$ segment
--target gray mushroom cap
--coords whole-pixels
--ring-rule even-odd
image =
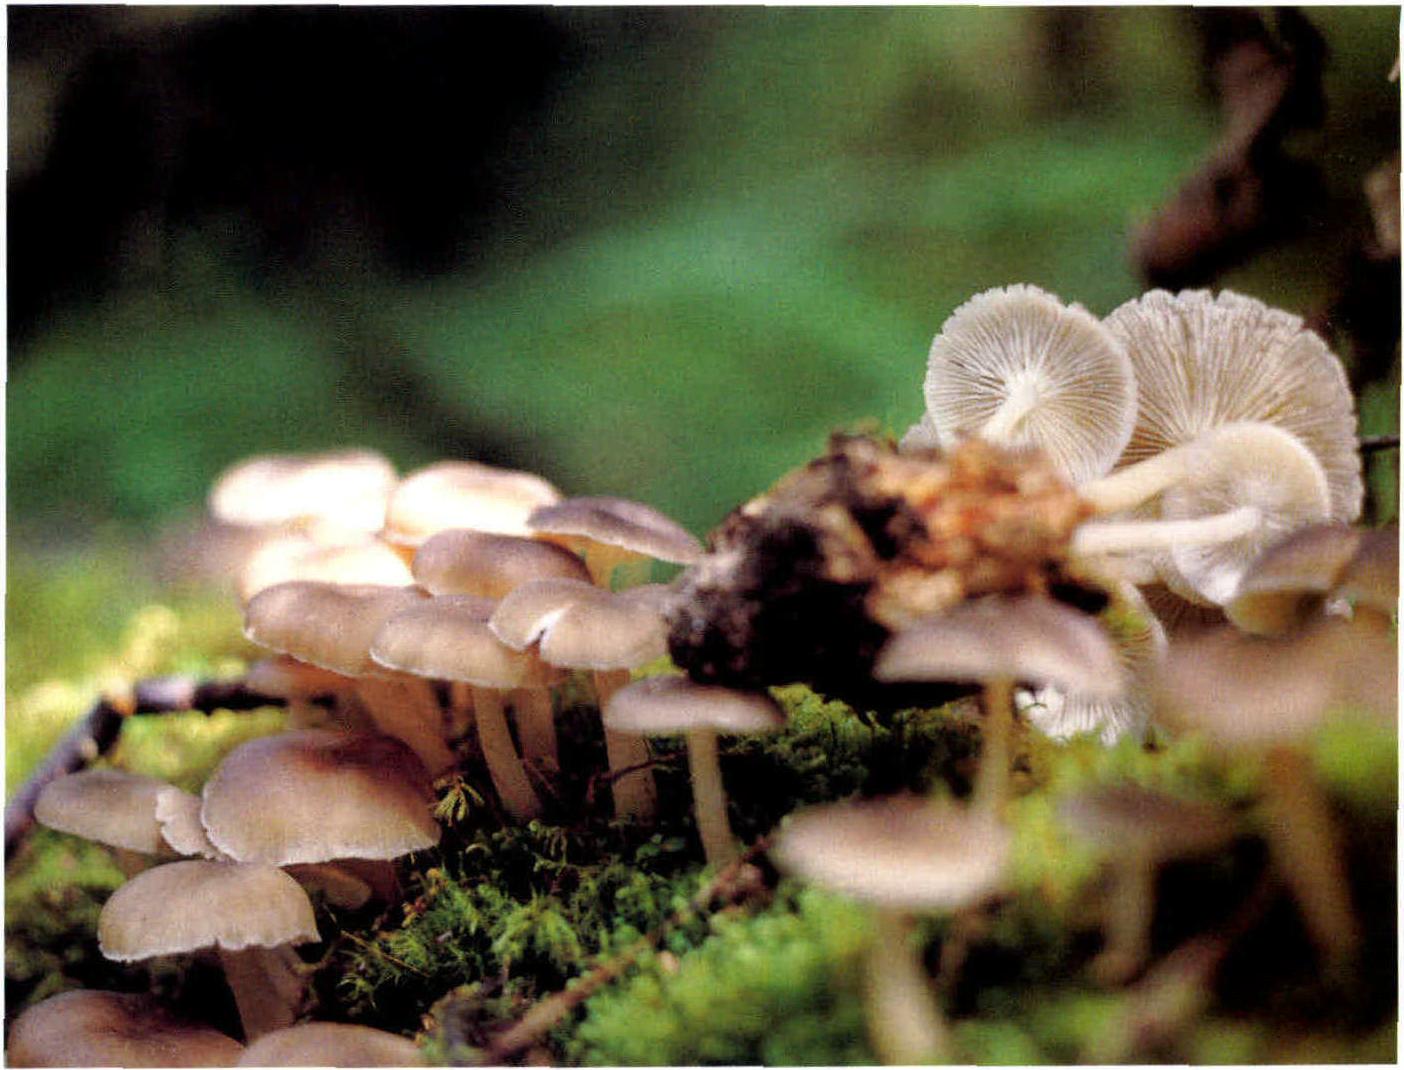
[[[404,609],[428,599],[426,593],[416,588],[337,584],[312,581],[292,581],[267,588],[254,597],[245,608],[245,634],[252,642],[336,673],[356,677],[376,670],[368,652],[373,638],[384,621]]]
[[[603,671],[636,668],[667,654],[668,624],[662,611],[668,588],[659,585],[646,585],[615,593],[594,587],[591,593],[572,603],[545,628],[540,639],[540,656],[549,664],[569,668]]]
[[[554,578],[530,581],[513,590],[500,601],[489,619],[489,628],[500,641],[515,650],[522,650],[539,641],[546,630],[574,602],[591,597],[599,589],[587,581],[565,578]]]
[[[1132,784],[1120,784],[1088,790],[1063,800],[1058,809],[1061,820],[1075,834],[1114,855],[1129,852],[1163,858],[1183,856],[1213,849],[1229,841],[1237,833],[1237,824],[1232,813],[1211,803],[1185,799]]]
[[[119,961],[135,961],[157,956],[179,954],[213,946],[230,951],[308,942],[319,939],[310,899],[293,878],[273,866],[185,859],[143,871],[116,890],[103,906],[98,923],[98,944],[104,956]],[[186,909],[172,909],[177,903]]]
[[[354,1067],[423,1065],[425,1061],[417,1046],[408,1038],[365,1026],[330,1022],[309,1022],[266,1033],[250,1044],[239,1061],[239,1066],[313,1066]]]
[[[900,796],[813,807],[789,817],[777,834],[770,855],[782,870],[837,892],[886,909],[901,911],[950,911],[978,902],[999,890],[1009,858],[1012,836],[1007,827],[984,814],[914,796]]]
[[[110,769],[91,769],[57,778],[44,787],[37,798],[34,809],[35,819],[44,826],[110,846],[155,855],[168,851],[156,814],[157,796],[170,786],[158,779]]]
[[[1239,627],[1255,634],[1278,634],[1304,622],[1312,605],[1318,605],[1336,585],[1341,574],[1360,546],[1362,532],[1341,524],[1321,524],[1302,529],[1274,545],[1246,570],[1239,583],[1235,596],[1224,608],[1228,618]]]
[[[381,666],[415,675],[458,682],[489,688],[547,687],[561,675],[532,652],[514,650],[497,639],[487,624],[492,608],[490,601],[470,595],[437,597],[407,609],[386,620],[375,635],[370,656]]]
[[[576,555],[557,545],[533,539],[461,529],[449,529],[437,533],[424,542],[415,555],[413,566],[413,579],[434,595],[473,595],[498,600],[525,582],[553,577],[570,578],[589,583],[590,575],[583,561]]]
[[[642,735],[669,735],[703,729],[725,734],[771,732],[782,728],[786,722],[784,711],[769,695],[698,684],[683,676],[655,676],[628,684],[613,695],[602,712],[603,725],[611,731]]]
[[[1012,598],[992,597],[959,604],[945,613],[927,618],[892,637],[880,652],[873,675],[882,681],[979,681],[1007,677],[1038,686],[1050,686],[1092,698],[1116,699],[1126,687],[1125,673],[1110,640],[1095,619],[1051,600],[1029,596]]]
[[[677,522],[644,503],[621,498],[597,496],[571,498],[536,509],[526,523],[533,532],[544,535],[574,536],[617,547],[666,562],[689,564],[699,559],[703,551],[700,542]]]
[[[13,1020],[5,1060],[10,1067],[195,1067],[235,1065],[245,1047],[239,1042],[205,1025],[179,1018],[149,994],[80,990],[61,993],[31,1006]]]

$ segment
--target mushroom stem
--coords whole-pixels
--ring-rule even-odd
[[[523,759],[540,764],[549,770],[558,770],[560,764],[551,693],[549,687],[516,688],[508,696],[513,708]]]
[[[1188,444],[1170,448],[1111,474],[1078,486],[1078,494],[1093,505],[1097,512],[1103,514],[1123,511],[1144,503],[1185,477],[1188,472],[1194,451],[1203,446],[1196,440]]]
[[[978,435],[990,442],[1009,444],[1018,425],[1027,415],[1038,407],[1042,396],[1036,383],[1030,380],[1023,380],[1012,386],[1009,393],[992,415],[979,430]]]
[[[685,733],[698,831],[708,865],[720,869],[736,859],[738,851],[729,823],[726,798],[720,770],[717,732],[709,728],[696,728]]]
[[[1264,808],[1266,812],[1268,846],[1301,911],[1307,929],[1329,973],[1339,976],[1355,960],[1361,937],[1351,905],[1345,871],[1328,808],[1307,757],[1295,748],[1276,744],[1264,756]]]
[[[874,910],[876,931],[868,954],[865,982],[870,1039],[875,1053],[882,1062],[889,1065],[913,1065],[950,1062],[950,1036],[926,973],[920,952],[913,942],[913,922],[908,914],[888,910]]]
[[[1101,522],[1084,523],[1074,533],[1070,550],[1076,555],[1083,556],[1164,549],[1188,545],[1207,545],[1230,542],[1250,534],[1260,526],[1263,518],[1261,511],[1252,506],[1242,506],[1223,513],[1191,519]]]
[[[543,807],[526,776],[512,741],[506,718],[503,691],[486,688],[473,688],[473,700],[479,741],[489,773],[502,804],[515,821],[526,821],[539,816]]]
[[[366,676],[358,679],[357,690],[379,731],[401,741],[415,753],[431,776],[437,776],[456,764],[455,756],[443,741],[440,729],[441,715],[432,687],[427,680]]]
[[[655,817],[657,806],[656,785],[651,770],[646,768],[614,779],[611,787],[615,813],[619,817],[630,817],[647,822]],[[647,763],[651,757],[645,737],[638,735],[616,732],[605,729],[604,733],[609,767],[612,772]],[[599,709],[603,709],[616,692],[630,681],[629,670],[595,671],[593,675]]]
[[[218,954],[229,986],[234,996],[247,1042],[272,1031],[291,1026],[296,1019],[303,998],[304,988],[300,959],[287,944],[272,948],[248,947],[237,951],[220,948]]]
[[[450,684],[450,696],[446,719],[451,738],[456,739],[461,737],[473,722],[472,685],[453,680]]]
[[[1155,862],[1143,853],[1133,851],[1129,857],[1119,858],[1114,862],[1114,875],[1109,893],[1110,901],[1106,924],[1106,937],[1103,949],[1091,965],[1094,974],[1103,984],[1119,984],[1131,978],[1146,960],[1149,953],[1149,932],[1153,914]]]
[[[972,794],[972,806],[992,816],[997,815],[1008,794],[1011,734],[1013,727],[1013,679],[1001,676],[986,683],[984,691],[985,719],[980,761]]]

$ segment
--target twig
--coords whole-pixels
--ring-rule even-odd
[[[243,711],[286,704],[284,699],[250,689],[244,681],[197,681],[181,675],[138,681],[126,695],[106,695],[98,699],[85,716],[62,738],[5,808],[5,860],[12,858],[34,823],[33,814],[35,802],[45,786],[57,778],[84,769],[110,750],[118,739],[125,717],[194,710],[208,714],[220,709]]]
[[[574,986],[541,999],[514,1024],[498,1034],[481,1054],[480,1065],[500,1065],[538,1042],[542,1036],[597,991],[623,974],[641,955],[655,946],[668,931],[695,913],[701,913],[736,881],[746,866],[770,846],[770,837],[762,837],[737,859],[722,869],[684,906],[675,911],[656,928],[619,954],[580,977]]]
[[[1391,449],[1398,449],[1400,444],[1400,435],[1381,435],[1361,436],[1360,441],[1360,449],[1364,452],[1380,451]]]

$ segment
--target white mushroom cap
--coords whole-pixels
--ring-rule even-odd
[[[1106,327],[1122,342],[1135,370],[1140,400],[1136,426],[1117,467],[1125,467],[1191,441],[1213,427],[1244,421],[1268,422],[1296,436],[1322,465],[1328,483],[1331,519],[1350,523],[1360,515],[1364,493],[1353,400],[1341,363],[1316,334],[1306,330],[1300,318],[1233,292],[1184,291],[1176,296],[1157,289],[1123,305],[1106,318]]]
[[[586,581],[560,578],[530,581],[516,588],[502,599],[490,617],[489,628],[500,641],[515,650],[522,650],[539,641],[546,630],[574,602],[591,597],[598,588]]]
[[[353,1067],[422,1065],[425,1061],[418,1047],[408,1038],[361,1025],[323,1022],[310,1022],[266,1033],[249,1045],[238,1065],[250,1067],[277,1066],[314,1066]]]
[[[245,525],[276,525],[303,518],[325,518],[349,528],[373,533],[383,525],[386,503],[397,478],[393,465],[382,456],[369,450],[355,449],[323,453],[268,455],[249,458],[227,469],[217,480],[209,496],[210,511],[220,521]]]
[[[434,595],[472,595],[494,599],[502,598],[524,583],[549,578],[568,578],[590,583],[590,574],[584,563],[577,555],[558,545],[527,538],[461,529],[448,529],[433,535],[416,552],[413,564],[413,579]]]
[[[536,509],[528,520],[528,528],[540,535],[575,536],[598,543],[614,546],[666,562],[689,564],[699,559],[703,551],[700,542],[679,524],[657,510],[643,503],[623,498],[595,496],[571,498]]]
[[[824,887],[886,909],[902,911],[953,910],[978,902],[1000,889],[1013,840],[1008,828],[985,814],[914,796],[898,796],[815,807],[794,814],[782,826],[769,853],[781,869]]]
[[[233,1066],[245,1049],[239,1042],[203,1024],[178,1018],[149,994],[82,990],[60,993],[30,1007],[12,1021],[5,1063],[11,1067],[204,1067]]]
[[[616,594],[594,587],[589,594],[571,603],[542,632],[539,649],[543,661],[559,667],[600,671],[637,668],[666,654],[668,627],[662,608],[668,589],[665,585],[643,585]]]
[[[933,422],[930,412],[923,412],[922,416],[905,433],[899,441],[899,450],[904,453],[941,447],[941,436]]]
[[[414,582],[410,570],[400,555],[386,543],[370,535],[336,545],[327,545],[303,533],[291,532],[268,540],[251,555],[240,571],[237,582],[238,597],[245,604],[263,589],[282,583],[297,580],[319,581],[342,584],[365,584],[392,587],[407,586]]]
[[[1258,511],[1260,520],[1247,534],[1223,543],[1175,545],[1168,554],[1170,567],[1161,572],[1166,585],[1183,596],[1222,606],[1232,598],[1243,572],[1268,547],[1292,531],[1325,520],[1332,506],[1325,471],[1308,448],[1290,433],[1266,423],[1235,423],[1216,428],[1203,435],[1204,450],[1196,450],[1197,459],[1189,479],[1164,491],[1159,511],[1166,520],[1190,520],[1222,514],[1247,507]]]
[[[234,859],[277,865],[320,862],[346,858],[389,859],[437,844],[441,832],[432,815],[433,795],[424,766],[402,742],[379,734],[308,729],[255,739],[232,750],[204,786],[201,819],[211,842]]]
[[[448,529],[469,529],[509,535],[528,536],[527,517],[538,507],[560,501],[560,491],[539,476],[522,471],[503,469],[469,461],[442,461],[408,474],[395,488],[386,508],[384,538],[399,545],[418,546],[433,534]]]
[[[44,787],[37,798],[34,809],[35,819],[44,826],[111,846],[153,855],[168,851],[156,814],[157,796],[170,785],[157,779],[109,769],[91,769],[57,778]]]
[[[327,670],[354,677],[376,670],[369,656],[370,644],[381,624],[399,611],[426,600],[428,596],[417,588],[335,584],[315,581],[294,581],[267,588],[254,597],[245,608],[245,634],[252,642]]]
[[[529,651],[517,651],[500,642],[489,629],[487,621],[492,608],[490,601],[467,595],[445,595],[414,605],[386,620],[375,635],[370,656],[381,666],[414,675],[500,689],[547,687],[562,675]]]
[[[980,681],[1004,677],[1101,699],[1116,699],[1124,693],[1126,680],[1115,650],[1096,619],[1048,599],[1027,596],[1011,598],[991,597],[959,604],[943,614],[932,616],[893,636],[881,650],[873,673],[881,681]]]
[[[272,866],[185,859],[143,871],[116,890],[103,906],[98,923],[99,947],[105,957],[119,961],[134,961],[162,955],[179,954],[213,946],[232,951],[319,940],[311,901],[293,878]]]
[[[986,291],[970,299],[950,316],[932,343],[924,387],[929,423],[943,447],[951,448],[962,434],[978,434],[1011,447],[1036,447],[1046,452],[1059,472],[1075,484],[1108,472],[1128,441],[1136,412],[1136,377],[1122,347],[1097,319],[1077,305],[1065,306],[1055,297],[1033,286],[1017,285]],[[924,441],[926,432],[915,429],[907,435],[914,443]]]
[[[641,735],[670,735],[704,729],[724,734],[772,732],[782,728],[786,722],[784,711],[769,695],[695,683],[685,676],[658,676],[636,681],[623,687],[609,699],[601,715],[606,730]]]

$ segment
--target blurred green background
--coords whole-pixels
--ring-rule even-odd
[[[404,469],[449,455],[538,469],[570,493],[617,493],[652,501],[701,534],[733,506],[820,449],[829,430],[867,420],[900,433],[918,415],[925,348],[942,321],[964,298],[991,285],[1030,281],[1102,314],[1144,289],[1128,266],[1128,235],[1210,151],[1219,125],[1187,9],[1082,9],[1070,31],[1058,9],[929,8],[503,9],[488,11],[314,9],[147,9],[53,24],[11,9],[12,207],[8,461],[11,552],[84,544],[107,525],[139,536],[180,511],[197,510],[219,469],[250,452],[364,444],[383,449]],[[1306,9],[1330,47],[1327,123],[1302,142],[1326,167],[1337,227],[1319,227],[1219,281],[1305,314],[1325,297],[1350,235],[1369,224],[1359,181],[1397,145],[1397,88],[1384,81],[1397,50],[1398,8]],[[105,99],[96,70],[127,88],[119,123],[92,101]],[[378,171],[372,183],[339,147],[349,138]],[[154,161],[131,180],[125,154]],[[103,219],[87,201],[107,197],[116,207]]]

